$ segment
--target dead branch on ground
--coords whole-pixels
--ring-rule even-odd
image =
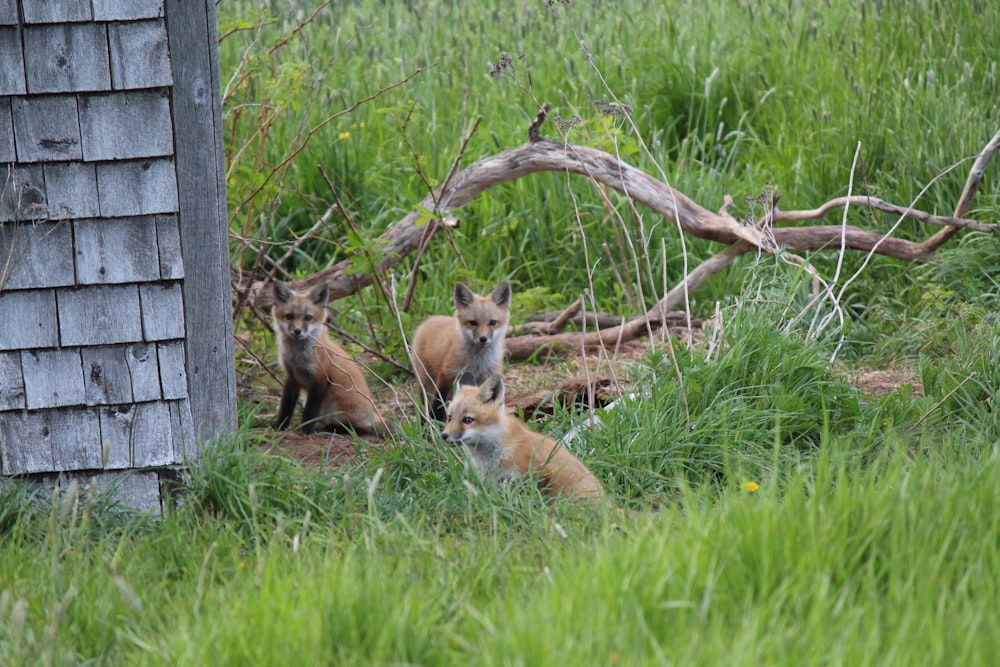
[[[455,174],[382,235],[377,244],[386,251],[377,271],[389,269],[421,246],[428,211],[442,216],[497,186],[537,172],[565,172],[580,175],[618,191],[654,211],[691,236],[717,242],[727,247],[695,268],[651,309],[619,325],[586,334],[558,333],[516,336],[506,340],[511,360],[525,359],[541,349],[567,351],[622,342],[645,335],[665,325],[669,312],[683,302],[684,293],[692,291],[747,251],[781,254],[820,250],[834,251],[849,250],[869,252],[910,262],[924,262],[960,230],[996,233],[999,226],[965,218],[989,163],[1000,149],[1000,130],[977,156],[953,216],[943,216],[865,196],[839,197],[811,210],[783,211],[773,208],[767,225],[755,226],[730,215],[730,196],[718,212],[710,211],[667,184],[596,148],[550,141],[539,134],[548,110],[545,106],[531,125],[528,144],[479,160]],[[848,225],[819,225],[803,227],[777,227],[781,223],[823,219],[831,211],[849,206],[859,206],[909,220],[944,227],[922,243],[910,241]],[[350,259],[298,281],[297,286],[308,288],[325,282],[333,300],[349,295],[371,282],[369,275],[349,274]],[[251,303],[261,308],[270,307],[270,291],[263,280],[244,287]]]

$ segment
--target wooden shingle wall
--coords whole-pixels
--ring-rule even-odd
[[[60,479],[81,478],[114,489],[129,505],[157,506],[160,473],[198,454],[198,442],[234,426],[235,402],[215,27],[213,0],[194,3],[175,0],[0,0],[0,474]]]

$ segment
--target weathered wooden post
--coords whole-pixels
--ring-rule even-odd
[[[159,508],[161,475],[198,454],[199,442],[235,426],[235,384],[214,1],[148,0],[0,0],[0,475],[31,476],[47,482],[94,479],[130,505]]]

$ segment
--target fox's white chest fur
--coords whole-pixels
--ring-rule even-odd
[[[316,346],[316,342],[312,337],[294,338],[282,334],[279,338],[279,359],[286,370],[300,386],[310,386],[318,373],[318,362]]]
[[[488,377],[500,369],[503,355],[503,344],[505,328],[499,328],[493,332],[487,343],[483,344],[468,335],[462,335],[462,340],[464,347],[463,357],[465,362],[463,367],[455,370],[457,374],[464,372],[471,372],[478,383],[484,382]]]

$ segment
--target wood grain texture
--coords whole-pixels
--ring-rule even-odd
[[[162,515],[158,474],[154,470],[144,472],[108,472],[98,473],[91,478],[99,493],[110,501],[125,507],[147,512],[157,515]]]
[[[180,279],[184,277],[184,266],[180,243],[180,236],[178,220],[176,215],[161,215],[155,217],[155,222],[157,234],[157,244],[159,252],[159,259],[160,277],[165,280]]]
[[[44,288],[70,285],[74,284],[73,252],[73,239],[71,226],[66,223],[7,224],[0,224],[0,284],[7,290]]]
[[[48,441],[52,454],[53,470],[63,471],[99,469],[102,465],[102,447],[100,437],[99,415],[95,408],[66,408],[36,413],[26,413],[30,415],[43,415],[47,423],[47,432],[44,428],[40,433],[44,440]]]
[[[142,341],[142,331],[138,292],[136,285],[115,286],[89,286],[78,289],[63,289],[56,291],[59,314],[59,333],[62,346],[100,345]]]
[[[147,343],[139,343],[125,346],[125,356],[129,371],[129,379],[132,387],[133,401],[138,402],[156,400],[161,399],[161,390],[156,345]]]
[[[155,341],[184,338],[185,332],[184,307],[180,283],[166,283],[144,284],[139,286],[140,301],[142,309],[143,339],[147,341]]]
[[[45,413],[17,412],[0,412],[0,460],[3,475],[13,475],[26,473],[49,472],[53,470],[53,456],[50,442],[48,438],[49,429]]]
[[[170,86],[173,82],[169,54],[165,22],[161,20],[153,20],[124,23],[113,23],[108,25],[108,38],[110,50],[110,64],[112,85],[115,90],[121,90]]]
[[[133,467],[143,467],[168,465],[175,462],[171,418],[168,403],[158,402],[140,403],[134,406],[134,421],[130,432]]]
[[[95,165],[78,162],[67,162],[65,163],[48,163],[43,166],[48,207],[49,218],[63,220],[97,217],[100,213]]]
[[[181,236],[187,273],[198,271],[198,280],[185,282],[185,315],[188,330],[206,335],[191,335],[187,342],[188,375],[191,414],[198,437],[208,438],[233,429],[236,424],[235,371],[231,315],[231,295],[222,138],[222,112],[219,91],[215,4],[210,0],[195,2],[166,0],[167,27],[174,73],[174,92],[172,108],[176,138],[179,189],[184,195],[180,211]]]
[[[59,0],[50,2],[36,1],[21,2],[25,23],[55,23],[88,21],[93,18],[93,14],[90,0]]]
[[[19,24],[18,5],[17,0],[0,0],[0,25],[15,25]]]
[[[11,410],[21,410],[25,408],[25,395],[20,353],[13,351],[8,352],[0,352],[0,411]]]
[[[13,162],[16,158],[10,100],[8,98],[0,97],[0,163],[9,162]],[[0,167],[0,184],[5,180],[7,169]],[[2,29],[0,29],[0,44],[4,38]],[[2,90],[2,79],[3,75],[0,73],[0,90]],[[0,52],[0,60],[4,57]]]
[[[16,26],[13,27],[0,27],[0,63],[4,63],[0,70],[0,96],[7,95],[23,95],[26,91],[26,81],[21,43],[21,29]]]
[[[23,33],[28,94],[88,91],[105,91],[111,89],[111,81],[106,27],[102,24],[92,23],[62,24],[26,26]]]
[[[124,218],[108,220],[84,220],[74,222],[77,284],[108,284],[155,281],[159,278],[159,257],[155,224],[149,218]]]
[[[48,95],[35,97],[13,97],[11,104],[17,154],[20,162],[67,161],[82,159],[81,138],[76,95]]]
[[[104,21],[120,21],[164,17],[164,0],[93,0],[93,10],[95,20]]]
[[[183,340],[156,344],[157,348],[161,386],[164,399],[183,399],[188,398],[187,378],[185,362],[185,353]]]
[[[99,192],[101,215],[108,217],[118,217],[164,213],[172,213],[178,211],[177,178],[174,172],[174,162],[169,159],[146,159],[142,160],[101,163],[97,165],[97,175]]]
[[[11,221],[35,221],[49,219],[43,168],[39,163],[35,165],[23,165],[7,166],[0,177],[0,222]]]
[[[201,445],[199,440],[196,436],[189,400],[180,400],[169,402],[172,429],[174,458],[179,463],[196,460],[201,454]]]
[[[118,470],[130,468],[132,464],[132,460],[130,444],[130,436],[134,418],[134,405],[117,405],[102,407],[98,409],[102,455],[102,469]]]
[[[31,291],[0,291],[0,350],[20,350],[57,347],[59,343],[59,333],[57,325],[57,313],[55,293],[51,290],[33,290]]]
[[[100,405],[127,404],[133,402],[132,381],[125,346],[102,346],[98,347],[86,347],[81,349],[86,404],[91,406]]]
[[[21,359],[27,408],[31,410],[83,405],[85,401],[85,391],[81,355],[79,349],[60,349],[56,350],[22,351]]]
[[[119,160],[146,157],[168,156],[173,154],[174,148],[168,96],[164,91],[155,90],[79,96],[79,116],[83,159],[87,161]]]

